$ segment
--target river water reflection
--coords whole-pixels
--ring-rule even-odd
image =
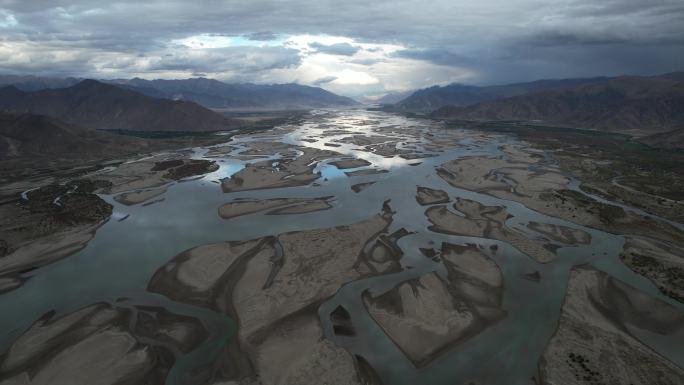
[[[300,122],[252,135],[239,136],[227,143],[233,149],[221,155],[209,155],[209,149],[193,149],[196,159],[210,156],[220,164],[220,169],[199,179],[172,184],[160,202],[150,205],[123,206],[107,195],[101,196],[114,206],[114,216],[79,253],[30,273],[32,277],[20,288],[0,296],[0,347],[4,348],[39,317],[50,310],[65,313],[96,302],[116,302],[119,306],[154,305],[202,319],[212,333],[212,339],[177,363],[166,383],[177,384],[185,371],[212,361],[236,329],[232,320],[212,311],[174,302],[146,291],[147,283],[156,270],[182,251],[199,245],[224,241],[250,239],[287,232],[353,224],[377,213],[387,199],[395,213],[389,232],[404,228],[412,233],[400,240],[402,272],[350,282],[318,309],[327,339],[365,358],[387,384],[450,384],[476,381],[492,385],[530,384],[537,371],[538,359],[555,330],[571,267],[588,263],[637,288],[681,308],[681,304],[662,296],[652,283],[623,266],[618,257],[624,242],[623,237],[544,215],[517,203],[453,187],[437,175],[434,169],[449,160],[474,155],[502,156],[501,146],[516,142],[510,136],[444,128],[439,123],[366,110],[337,111],[313,111]],[[424,368],[416,368],[368,314],[361,299],[365,291],[380,295],[405,280],[432,271],[445,275],[443,264],[422,256],[418,250],[444,243],[480,245],[500,267],[504,284],[503,307],[508,315],[498,323],[444,353]],[[441,234],[427,230],[431,224],[415,198],[417,185],[445,191],[451,196],[472,200],[488,206],[503,206],[513,216],[505,224],[512,228],[525,228],[530,221],[564,226],[591,234],[591,244],[560,248],[554,262],[541,264],[507,243],[498,240]],[[341,170],[330,164],[335,157],[314,166],[322,176],[310,186],[223,193],[217,181],[230,177],[251,162],[279,158],[278,153],[249,160],[239,154],[250,141],[274,141],[338,152],[339,158],[352,157],[371,162],[369,166]],[[289,197],[305,197],[335,196],[331,210],[294,215],[267,216],[257,214],[225,220],[216,215],[218,207],[235,198],[263,199]],[[679,365],[684,367],[683,339],[644,336],[649,345]],[[328,316],[340,304],[349,310],[358,334],[354,337],[335,336]],[[388,172],[350,177],[344,173],[370,169]],[[376,182],[357,194],[349,187],[363,182]],[[383,142],[398,143],[394,154],[383,153]],[[534,271],[544,277],[538,283],[524,277]],[[344,139],[357,135],[369,138],[367,144]]]

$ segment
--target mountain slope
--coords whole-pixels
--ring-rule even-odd
[[[570,87],[604,80],[607,78],[588,78],[582,79],[540,80],[531,82],[481,87],[458,84],[453,84],[445,86],[435,86],[417,91],[394,105],[392,110],[412,112],[431,112],[446,105],[465,106],[487,101],[526,94],[537,91]]]
[[[209,108],[243,110],[284,110],[352,106],[359,105],[356,101],[346,97],[340,96],[317,87],[312,87],[295,84],[260,85],[247,83],[243,84],[228,84],[216,80],[203,78],[196,78],[180,80],[147,80],[137,78],[129,80],[113,80],[113,84],[129,87],[139,92],[158,97],[163,97],[176,100],[187,100],[195,102]]]
[[[36,157],[56,159],[97,159],[144,151],[148,148],[147,142],[141,139],[113,134],[84,128],[69,124],[50,117],[25,113],[0,112],[0,161],[15,158]]]
[[[24,92],[12,86],[0,89],[0,108],[51,116],[67,122],[95,129],[118,129],[144,131],[215,131],[228,129],[237,123],[217,113],[191,102],[170,100],[150,97],[137,92],[92,80],[85,80],[71,87],[56,89],[46,89],[34,92]]]
[[[650,135],[639,139],[640,141],[653,147],[662,148],[680,149],[684,149],[684,128],[682,128],[673,130],[661,133]]]
[[[20,76],[16,75],[0,75],[0,87],[12,85],[21,90],[29,92],[52,88],[64,88],[73,86],[83,79],[69,78],[60,78],[44,77],[29,75]]]
[[[417,91],[413,90],[405,91],[391,92],[377,99],[369,99],[368,102],[374,104],[386,105],[390,105],[398,103],[410,96]]]
[[[485,102],[469,106],[455,106],[443,107],[432,113],[434,118],[482,121],[510,120],[527,121],[540,121],[546,124],[620,132],[640,136],[684,127],[684,82],[661,77],[630,77],[624,76],[600,82],[563,89],[537,92],[526,95]]]

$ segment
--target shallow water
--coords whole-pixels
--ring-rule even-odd
[[[166,382],[177,384],[186,372],[214,359],[224,342],[235,333],[233,320],[208,310],[174,302],[145,290],[148,281],[157,269],[182,251],[199,245],[223,241],[249,239],[291,231],[330,227],[358,222],[378,213],[387,199],[395,212],[390,232],[402,228],[414,233],[400,239],[399,244],[403,251],[402,272],[351,282],[320,307],[319,313],[327,338],[366,359],[388,384],[449,384],[475,381],[495,385],[531,384],[536,373],[538,359],[556,327],[569,273],[573,266],[588,263],[645,292],[679,307],[684,306],[663,296],[649,281],[626,268],[618,259],[624,240],[622,236],[610,234],[537,213],[520,204],[452,187],[435,174],[435,168],[446,161],[465,156],[482,155],[503,156],[499,146],[516,142],[512,137],[444,128],[438,123],[383,113],[359,110],[314,111],[298,126],[285,125],[268,132],[234,138],[229,144],[237,148],[229,155],[213,157],[221,168],[203,177],[171,184],[163,200],[151,205],[124,206],[114,201],[112,196],[102,196],[115,207],[113,218],[99,229],[94,239],[81,251],[63,260],[31,272],[31,278],[23,286],[0,297],[0,348],[4,350],[25,328],[48,311],[68,312],[98,301],[117,302],[117,306],[156,305],[201,319],[212,333],[211,340],[178,361]],[[420,247],[438,248],[442,242],[481,245],[501,268],[505,287],[503,303],[507,316],[498,323],[443,354],[426,367],[418,369],[411,363],[366,312],[360,296],[366,290],[379,294],[406,280],[434,270],[444,274],[443,265],[419,254]],[[506,243],[489,239],[439,234],[429,231],[424,207],[415,202],[416,185],[445,190],[450,196],[475,200],[485,205],[505,206],[512,217],[506,225],[530,233],[526,226],[531,221],[561,225],[585,231],[592,236],[591,245],[561,248],[554,263],[541,264]],[[342,156],[329,159],[315,167],[322,177],[312,186],[225,193],[216,182],[241,170],[246,163],[279,158],[278,154],[246,161],[234,158],[247,148],[240,145],[254,140],[277,141],[339,152]],[[225,220],[217,216],[218,207],[235,198],[320,197],[334,195],[333,209],[305,214],[268,216],[257,214]],[[329,147],[324,144],[352,135],[368,135],[400,138],[400,148],[414,148],[434,156],[420,159],[404,159],[398,156],[386,157],[365,151],[363,146],[341,143],[340,147]],[[636,330],[634,334],[677,364],[684,367],[684,336],[661,336]],[[334,336],[328,314],[340,304],[350,311],[357,333],[356,337]],[[368,160],[372,166],[341,170],[329,163],[346,155]],[[460,148],[431,152],[422,148],[436,138],[460,143]],[[347,178],[345,172],[368,168],[385,169],[388,173]],[[377,182],[359,193],[354,193],[349,186],[368,181]],[[538,270],[543,278],[538,283],[525,279],[524,275]],[[207,155],[208,149],[195,148],[192,157],[201,158]],[[490,245],[498,245],[498,251],[490,252]],[[330,135],[331,130],[348,131]]]

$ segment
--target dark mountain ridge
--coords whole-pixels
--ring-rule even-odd
[[[50,158],[52,162],[61,159],[99,159],[129,153],[141,152],[148,149],[148,143],[142,139],[112,134],[106,132],[88,129],[64,122],[47,116],[5,111],[0,111],[0,160],[31,157]]]
[[[139,78],[129,79],[99,80],[100,82],[110,84],[157,98],[192,101],[208,108],[232,110],[292,110],[333,107],[346,107],[359,105],[359,103],[350,98],[334,94],[321,88],[294,84],[279,84],[227,83],[212,79],[200,78],[169,80],[158,79],[154,80],[147,80]],[[32,76],[0,75],[0,86],[13,85],[23,91],[36,91],[51,88],[65,88],[73,86],[84,79],[70,78],[56,78]]]
[[[262,85],[249,83],[235,84],[224,83],[217,80],[204,78],[195,78],[179,80],[148,80],[136,78],[129,80],[112,80],[113,84],[129,87],[152,96],[161,97],[177,100],[187,100],[196,102],[208,108],[234,110],[288,110],[333,107],[346,107],[360,104],[349,98],[337,95],[317,87],[312,87],[295,84],[282,84]]]
[[[80,79],[71,77],[67,78],[45,77],[30,75],[0,75],[0,87],[12,85],[23,91],[31,92],[49,88],[64,88],[73,86],[84,79]]]
[[[625,76],[561,89],[539,91],[525,95],[496,100],[486,101],[471,106],[453,106],[443,107],[432,113],[432,117],[443,119],[478,121],[500,121],[507,120],[537,122],[550,125],[592,129],[625,133],[635,136],[643,136],[678,129],[684,127],[684,82],[667,77],[650,77]]]
[[[92,80],[83,80],[75,85],[65,88],[45,89],[33,92],[24,92],[13,86],[8,86],[0,89],[0,108],[16,111],[51,116],[66,122],[94,129],[116,129],[140,131],[216,131],[230,129],[238,124],[234,121],[229,119],[218,113],[205,108],[195,103],[186,101],[176,101],[152,97],[130,90]]]
[[[486,101],[499,99],[526,94],[542,90],[558,89],[602,81],[608,79],[603,77],[595,78],[563,79],[555,79],[539,80],[530,82],[488,86],[478,86],[458,84],[452,84],[445,86],[434,86],[416,91],[409,96],[389,108],[396,111],[428,113],[448,105],[459,106],[466,106]]]

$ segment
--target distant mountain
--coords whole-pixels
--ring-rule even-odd
[[[317,108],[354,106],[360,104],[351,98],[343,97],[317,87],[313,87],[294,84],[284,84],[262,85],[248,83],[232,84],[205,78],[197,78],[174,80],[148,80],[136,78],[132,79],[99,80],[100,82],[114,85],[153,97],[180,100],[192,101],[208,108],[232,110],[293,110]],[[35,91],[52,88],[68,88],[78,83],[84,79],[70,78],[58,78],[31,76],[0,75],[0,86],[12,85],[23,91]]]
[[[635,77],[625,76],[568,88],[535,92],[525,95],[483,102],[468,106],[452,106],[440,108],[431,115],[435,118],[480,121],[514,120],[521,121],[535,121],[551,125],[594,129],[618,132],[639,136],[683,128],[684,124],[684,83],[665,77]]]
[[[399,111],[422,112],[430,112],[447,105],[467,105],[476,103],[481,101],[494,99],[503,96],[482,87],[462,85],[460,84],[453,84],[445,86],[435,86],[419,90],[406,98],[395,104],[392,108]]]
[[[192,102],[155,98],[130,90],[92,80],[84,80],[73,86],[66,88],[46,89],[34,92],[25,92],[13,86],[0,88],[0,108],[51,116],[69,123],[95,129],[118,129],[142,131],[215,131],[228,129],[236,125],[235,121],[228,119],[222,115]]]
[[[392,105],[397,103],[403,100],[413,94],[416,90],[408,90],[410,91],[391,92],[377,99],[368,99],[367,101],[370,103],[384,105]]]
[[[504,85],[486,86],[482,87],[458,84],[453,84],[445,86],[435,86],[419,90],[392,106],[391,110],[411,112],[431,112],[447,105],[460,106],[466,106],[486,101],[521,95],[542,90],[557,89],[597,82],[608,78],[589,78],[583,79],[540,80],[531,82]]]
[[[150,96],[167,98],[175,100],[186,100],[195,102],[209,108],[231,110],[291,110],[317,108],[354,106],[360,104],[352,99],[335,94],[317,87],[312,87],[295,84],[258,85],[249,83],[241,84],[230,84],[211,79],[201,78],[196,78],[180,80],[147,80],[137,78],[129,80],[114,80],[109,82],[117,85],[127,87]]]
[[[28,75],[23,76],[11,75],[0,75],[0,87],[12,85],[21,90],[29,92],[52,88],[64,88],[73,86],[84,79],[70,78],[61,78],[43,77]]]
[[[52,161],[60,159],[100,159],[132,153],[142,152],[148,149],[148,143],[141,139],[88,129],[69,124],[50,117],[25,113],[13,113],[0,110],[0,160],[31,157],[48,158]]]

